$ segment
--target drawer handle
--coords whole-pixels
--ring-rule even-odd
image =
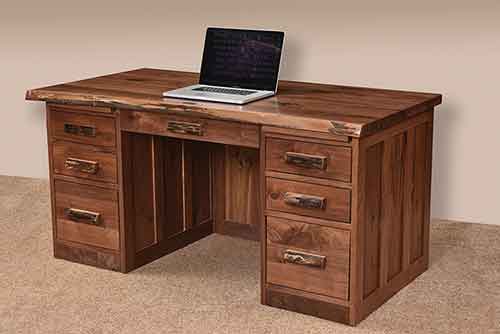
[[[68,157],[65,162],[65,168],[69,170],[76,170],[83,173],[94,174],[96,174],[98,170],[99,166],[98,162]]]
[[[286,152],[284,156],[286,164],[289,164],[304,168],[325,170],[327,166],[327,157],[323,156],[304,154],[305,153],[290,152]]]
[[[175,121],[169,121],[167,125],[167,130],[173,132],[183,134],[187,134],[191,135],[202,136],[203,132],[202,125],[198,123],[181,122]]]
[[[64,123],[64,132],[70,134],[75,135],[79,135],[89,137],[95,137],[96,135],[96,129],[95,127],[87,126],[81,126],[73,124],[68,123]]]
[[[284,201],[286,204],[303,208],[314,209],[324,209],[326,205],[326,199],[323,197],[302,194],[289,192],[284,193]]]
[[[283,259],[284,263],[287,263],[307,266],[324,269],[326,264],[326,257],[324,256],[298,251],[290,250],[286,250],[283,255]]]
[[[65,214],[68,219],[75,222],[85,223],[93,225],[99,225],[100,223],[100,219],[101,215],[98,213],[90,211],[73,208],[68,208],[64,209]]]

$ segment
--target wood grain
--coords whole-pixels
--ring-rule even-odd
[[[230,235],[252,240],[260,240],[259,234],[262,223],[260,217],[261,211],[260,200],[261,202],[260,187],[260,167],[259,151],[249,148],[230,146],[225,146],[214,149],[214,162],[215,166],[214,173],[214,188],[216,199],[215,205],[217,213],[216,232],[222,234]]]
[[[128,158],[123,164],[123,174],[125,182],[123,195],[126,240],[129,240],[126,247],[134,250],[127,252],[127,270],[131,270],[211,233],[213,220],[211,144],[137,133],[123,132],[121,142],[123,155]]]
[[[192,210],[189,210],[189,216],[188,216],[186,207],[189,203],[185,199],[185,192],[183,170],[184,147],[183,141],[175,138],[159,137],[154,136],[155,146],[155,204],[158,215],[158,222],[159,238],[163,242],[176,235],[181,233],[185,230],[187,225],[192,226]]]
[[[296,312],[298,312],[321,318],[347,324],[349,323],[349,308],[345,306],[335,303],[330,300],[326,300],[320,296],[302,293],[299,291],[291,289],[286,289],[279,286],[268,286],[266,290],[266,296],[267,304],[271,306]]]
[[[54,256],[57,258],[101,268],[117,271],[121,270],[120,256],[119,253],[99,248],[91,247],[78,243],[74,243],[56,239],[54,242]]]
[[[105,182],[116,183],[117,181],[117,165],[116,154],[108,149],[101,147],[72,143],[64,141],[55,140],[52,145],[53,153],[52,152],[54,173]],[[97,163],[97,171],[94,173],[83,172],[78,169],[69,169],[66,165],[66,161],[72,158],[82,159]]]
[[[267,177],[266,180],[266,209],[281,211],[302,215],[345,222],[350,222],[350,190],[300,182],[282,179],[272,178]],[[321,197],[325,199],[325,206],[323,209],[315,208],[307,208],[289,205],[285,202],[286,192],[296,193],[310,196]]]
[[[287,140],[275,138],[269,138],[266,142],[266,168],[270,170],[316,177],[317,178],[325,178],[337,180],[345,182],[350,182],[351,178],[351,147],[327,145],[295,140]],[[301,166],[286,161],[285,157],[287,153],[293,153],[297,153],[306,154],[311,156],[320,157],[325,159],[325,168]]]
[[[189,202],[191,206],[191,212],[186,212],[186,221],[191,221],[191,226],[213,221],[213,209],[212,168],[212,144],[202,142],[188,141],[183,141],[184,149],[184,174],[186,193],[186,206]],[[168,189],[172,189],[172,184],[170,184]],[[173,155],[170,159],[174,159]],[[185,181],[189,178],[189,182]]]
[[[387,139],[384,143],[383,149],[382,168],[381,196],[383,199],[383,204],[381,208],[381,221],[382,225],[381,246],[381,281],[385,282],[389,281],[402,270],[403,250],[403,214],[404,192],[404,176],[406,141],[406,134],[400,134]]]
[[[235,222],[240,224],[253,225],[253,229],[257,230],[259,226],[260,199],[259,186],[259,164],[258,151],[251,149],[241,148],[233,146],[226,146],[226,170],[225,179],[226,201],[226,210],[225,221]]]
[[[161,110],[184,115],[190,115],[258,124],[360,137],[382,130],[435,106],[441,103],[441,95],[391,90],[364,88],[286,81],[280,81],[278,95],[242,106],[217,103],[167,98],[162,98],[162,92],[197,83],[199,74],[185,72],[150,69],[145,68],[90,79],[30,90],[26,94],[26,100],[38,100],[51,102],[134,109]]]
[[[366,153],[366,158],[367,164],[371,167],[362,171],[365,175],[365,183],[364,194],[367,204],[364,213],[363,221],[364,223],[364,245],[363,264],[364,268],[363,285],[363,297],[366,297],[380,286],[380,257],[381,213],[381,188],[382,164],[383,144],[376,144],[368,149]]]
[[[96,112],[95,116],[83,113],[76,113],[72,110],[71,112],[61,111],[64,109],[58,108],[53,110],[49,107],[48,112],[51,113],[50,122],[51,122],[50,126],[52,129],[51,133],[54,138],[59,139],[87,144],[92,145],[96,145],[108,147],[115,147],[116,143],[116,128],[115,121],[113,118],[101,116]],[[65,126],[69,126],[82,127],[90,128],[95,130],[95,136],[87,136],[80,133],[73,134],[65,131]]]
[[[348,299],[349,273],[349,259],[350,233],[347,231],[278,218],[268,217],[266,241],[267,245],[267,283],[285,286],[314,293],[322,294],[342,299]],[[325,268],[318,268],[299,264],[287,263],[284,259],[284,254],[287,250],[311,253],[317,256],[326,256]]]
[[[362,269],[354,272],[353,286],[355,298],[352,305],[351,323],[356,324],[427,268],[429,252],[428,226],[430,218],[429,202],[431,178],[432,142],[432,109],[425,113],[400,123],[394,127],[360,140],[360,187],[358,197],[360,205],[354,213],[353,224],[360,225],[353,227],[352,231],[361,235],[353,240],[357,245],[354,255],[361,251]],[[363,293],[359,295],[359,282],[363,282]]]
[[[108,249],[119,250],[118,213],[117,192],[112,190],[73,183],[62,181],[55,181],[55,210],[57,222],[57,239],[75,242]],[[100,222],[97,226],[75,221],[69,220],[64,210],[69,208],[73,208],[95,212],[101,215]]]
[[[197,117],[182,116],[178,116],[162,112],[148,112],[120,110],[122,129],[127,131],[152,134],[177,138],[226,144],[257,148],[259,147],[259,129],[256,125],[237,122],[216,120]],[[200,135],[176,132],[169,128],[169,124],[173,121],[199,125],[200,129]]]

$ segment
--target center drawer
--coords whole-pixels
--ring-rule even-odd
[[[266,256],[267,282],[273,284],[280,285],[313,293],[321,294],[346,300],[348,299],[349,277],[349,266],[350,232],[343,230],[279,218],[267,217],[266,230]]]
[[[218,143],[247,147],[258,148],[260,144],[259,129],[258,125],[232,121],[209,119],[187,116],[178,116],[170,113],[160,112],[120,110],[121,129],[127,131],[152,134],[157,135],[185,139]]]
[[[305,216],[309,216],[314,217],[343,222],[350,222],[350,200],[351,194],[349,189],[340,188],[275,178],[269,176],[266,180],[266,208],[272,210],[283,211]]]
[[[56,233],[57,239],[70,241],[115,250],[119,250],[119,243],[118,220],[119,220],[117,191],[91,186],[56,180],[55,185],[56,227]]]

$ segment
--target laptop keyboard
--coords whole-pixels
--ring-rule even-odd
[[[195,91],[199,91],[215,93],[227,94],[242,95],[244,96],[252,94],[256,92],[256,91],[243,90],[227,88],[211,87],[199,87],[192,90]]]

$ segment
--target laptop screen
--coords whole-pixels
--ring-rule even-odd
[[[284,36],[284,32],[212,28],[207,28],[200,79],[200,84],[219,86],[275,91],[277,84],[279,67]]]

